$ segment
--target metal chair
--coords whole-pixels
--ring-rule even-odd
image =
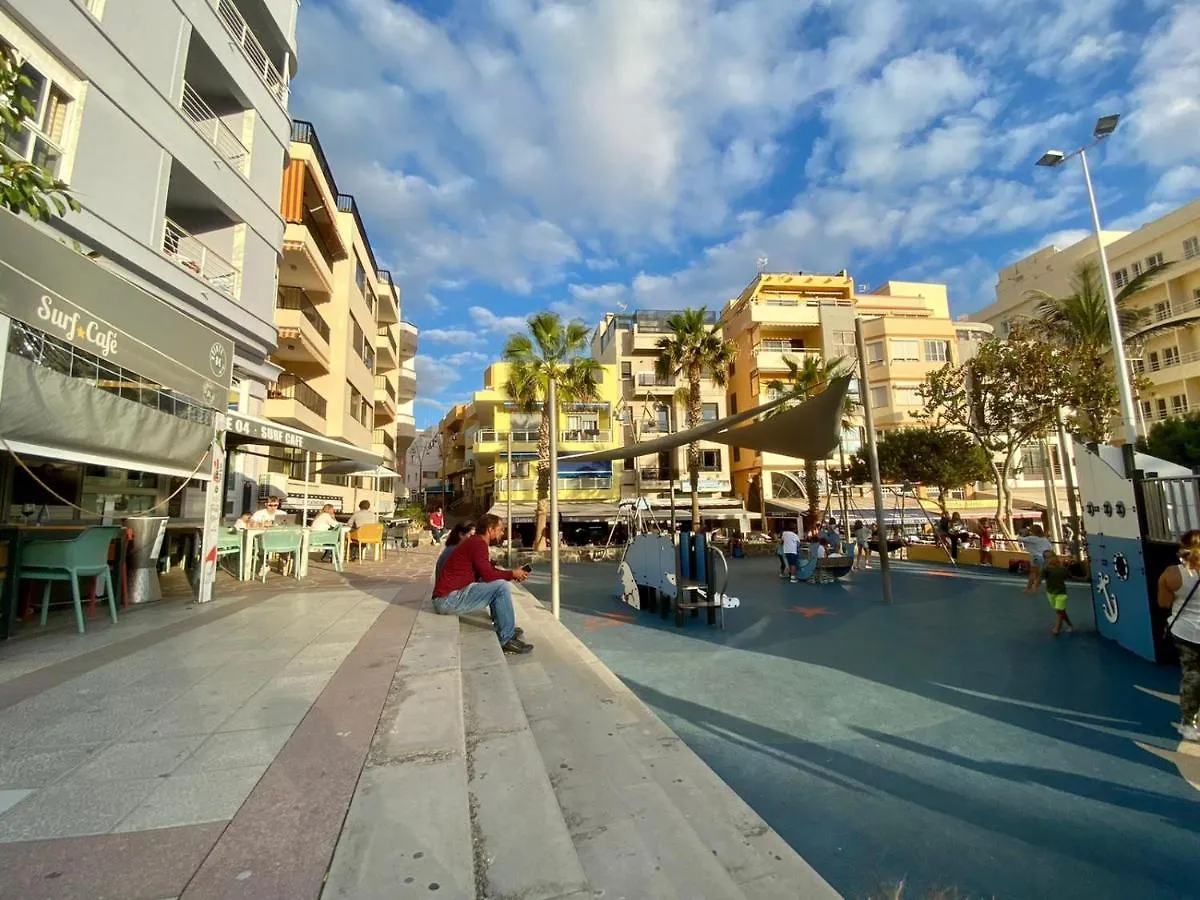
[[[50,601],[51,581],[70,581],[78,631],[82,634],[86,631],[82,607],[79,579],[83,577],[102,577],[112,622],[118,622],[116,603],[109,562],[109,549],[111,544],[120,537],[121,527],[98,526],[86,529],[70,540],[35,540],[27,542],[22,549],[20,564],[20,580],[44,580],[40,621],[42,626],[47,624]]]

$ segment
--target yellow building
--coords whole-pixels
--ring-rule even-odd
[[[677,395],[684,383],[673,378],[659,379],[654,368],[659,356],[658,343],[666,333],[666,320],[672,311],[641,310],[628,314],[607,314],[596,331],[592,343],[592,356],[604,365],[613,367],[620,375],[616,438],[626,444],[649,440],[687,428],[687,404]],[[672,479],[680,505],[690,504],[690,481],[687,468],[687,447],[683,447],[627,463],[620,476],[621,496],[627,498],[642,496],[659,500],[670,495]],[[731,491],[730,447],[701,440],[701,464],[698,488],[702,499],[718,497]],[[702,415],[706,421],[723,418],[727,413],[727,392],[708,378],[701,382]],[[714,310],[710,315],[710,324],[716,324],[717,315]]]
[[[1138,400],[1141,431],[1170,416],[1200,410],[1200,198],[1132,232],[1107,231],[1103,233],[1112,281],[1118,291],[1135,277],[1156,264],[1168,262],[1173,264],[1150,288],[1136,298],[1132,306],[1150,310],[1152,326],[1161,326],[1143,340],[1127,341],[1127,354],[1134,370],[1152,385]],[[1099,262],[1094,235],[1063,249],[1048,246],[1000,271],[994,303],[971,315],[974,320],[992,324],[1003,337],[1014,322],[1031,315],[1037,303],[1027,297],[1028,291],[1043,290],[1059,297],[1069,292],[1069,280],[1080,261]]]
[[[275,383],[269,386],[264,416],[274,421],[350,444],[384,458],[383,469],[394,471],[416,433],[411,406],[417,387],[410,363],[416,352],[417,328],[401,319],[399,290],[390,273],[379,268],[353,196],[339,193],[314,128],[307,122],[295,122],[283,179],[281,210],[286,226],[275,315],[279,339],[272,361],[283,370]],[[365,498],[380,512],[392,511],[397,485],[391,477],[306,474],[302,454],[285,452],[285,459],[271,461],[265,479],[271,490],[288,498],[284,507],[296,508],[306,492],[312,509],[327,501],[347,512]]]

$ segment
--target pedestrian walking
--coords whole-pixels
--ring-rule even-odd
[[[1062,558],[1052,550],[1046,554],[1043,570],[1043,577],[1047,599],[1055,611],[1056,620],[1051,632],[1057,637],[1065,626],[1069,634],[1075,630],[1067,612],[1068,599],[1067,592],[1067,583],[1069,572]]]
[[[800,539],[797,533],[790,529],[785,529],[781,535],[781,545],[787,569],[787,574],[792,584],[798,582],[796,578],[799,554]]]
[[[1200,531],[1193,530],[1184,534],[1179,541],[1179,564],[1167,568],[1159,578],[1157,596],[1159,606],[1170,610],[1166,634],[1175,642],[1181,666],[1181,679],[1179,697],[1181,720],[1178,728],[1185,741],[1200,742],[1200,598],[1196,597],[1200,583]]]

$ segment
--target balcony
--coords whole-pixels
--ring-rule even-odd
[[[649,331],[639,328],[634,331],[632,338],[632,349],[635,351],[658,351],[659,347],[659,341],[668,336],[666,332],[650,330]]]
[[[635,381],[639,393],[673,393],[677,384],[675,378],[659,379],[655,373],[637,373]]]
[[[396,324],[399,320],[398,289],[390,271],[381,269],[377,271],[378,285],[377,293],[378,303],[376,319],[380,325],[389,325]]]
[[[821,359],[821,353],[815,350],[793,347],[787,341],[774,341],[764,340],[753,348],[756,367],[761,372],[770,372],[789,373],[787,359],[792,359],[797,365],[803,365],[806,358]]]
[[[279,344],[274,356],[280,360],[295,364],[315,364],[327,373],[330,363],[330,330],[307,293],[302,288],[280,286],[277,296],[275,322],[279,335]]]
[[[387,372],[395,369],[399,364],[399,356],[396,341],[391,332],[391,327],[378,327],[375,344],[376,352],[376,372]]]
[[[475,434],[475,449],[477,453],[502,453],[506,450],[510,432],[482,429]],[[539,433],[536,429],[527,431],[511,431],[513,450],[519,449],[523,451],[536,450],[539,438]]]
[[[399,373],[397,389],[397,397],[402,402],[406,402],[415,398],[417,393],[417,382],[415,368],[411,359],[405,361],[401,367]]]
[[[270,58],[258,38],[249,27],[237,6],[230,0],[210,0],[218,16],[234,43],[238,45],[247,61],[268,89],[286,110],[288,100],[289,88],[287,80],[276,65]]]
[[[598,449],[600,445],[612,444],[612,432],[597,430],[568,430],[559,432],[559,440],[561,445],[584,445],[593,449]]]
[[[404,413],[398,413],[396,417],[396,428],[397,444],[403,449],[407,449],[407,446],[415,439],[416,433],[415,419],[412,414]]]
[[[668,485],[674,480],[672,471],[666,468],[652,467],[639,469],[639,474],[642,484],[646,486],[663,484]]]
[[[250,158],[249,151],[242,142],[190,84],[184,82],[181,110],[196,130],[234,170],[243,175],[247,175]]]
[[[413,324],[403,320],[398,323],[396,331],[398,337],[397,342],[399,359],[404,360],[412,359],[416,355],[418,347],[418,328]]]
[[[375,376],[374,408],[375,420],[376,425],[394,421],[397,413],[397,406],[396,391],[390,379],[385,376]]]
[[[164,220],[163,242],[162,247],[164,255],[181,267],[206,282],[216,290],[234,300],[238,299],[240,288],[240,271],[199,239],[168,218]]]
[[[384,457],[388,460],[394,459],[396,452],[396,442],[394,437],[384,429],[376,429],[373,436],[373,452]]]
[[[327,404],[325,399],[307,383],[296,376],[286,373],[280,376],[279,381],[268,386],[265,413],[267,418],[280,423],[320,433],[324,432],[327,413]]]

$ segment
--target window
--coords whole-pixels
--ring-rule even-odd
[[[628,424],[632,422],[632,407],[623,407],[619,413],[619,420],[623,423]]]
[[[352,344],[355,354],[361,357],[364,351],[364,333],[357,322],[352,322]]]
[[[866,345],[866,352],[869,365],[878,365],[883,363],[884,357],[884,347],[882,342],[876,341]]]
[[[727,406],[730,415],[735,415],[738,411],[737,397],[736,394],[729,394],[727,400]]]
[[[1179,365],[1180,360],[1179,351],[1177,347],[1168,347],[1163,349],[1163,367]]]
[[[736,374],[736,363],[734,360],[730,360],[728,372],[730,378]]]
[[[1143,271],[1142,264],[1139,262],[1133,262],[1130,267],[1130,273],[1133,279],[1141,275]]]
[[[366,300],[367,292],[367,286],[365,269],[361,261],[356,254],[355,261],[356,265],[355,274],[355,282],[360,292]]]
[[[1146,418],[1152,417],[1152,404],[1148,401],[1142,401],[1141,403],[1143,416]]]
[[[1121,269],[1114,272],[1112,276],[1114,286],[1118,289],[1125,287],[1128,283],[1129,279],[1128,273],[1126,269]]]
[[[920,342],[917,340],[903,339],[891,339],[891,361],[897,362],[920,361]]]
[[[632,361],[624,361],[620,363],[621,373],[621,377],[624,379],[632,378]]]
[[[1184,240],[1183,245],[1183,250],[1185,259],[1190,259],[1200,254],[1200,238],[1193,236]]]
[[[350,414],[353,419],[363,425],[367,425],[367,419],[369,412],[368,406],[364,398],[358,390],[352,385],[348,385],[350,394],[350,403],[349,401]]]
[[[1151,371],[1157,371],[1160,367],[1160,362],[1159,353],[1156,351],[1150,351],[1148,354],[1148,366]]]
[[[870,388],[870,401],[873,409],[885,408],[890,406],[889,398],[887,388],[882,386],[879,386]]]
[[[22,62],[19,71],[31,84],[19,87],[19,96],[28,101],[33,108],[33,114],[23,122],[20,131],[8,134],[0,129],[0,141],[15,155],[44,169],[56,178],[65,178],[65,148],[73,99],[54,78],[58,73],[51,68],[57,66],[52,59],[30,48],[16,48],[0,39],[0,48],[16,55]],[[65,82],[65,71],[61,77]]]
[[[915,383],[898,383],[893,386],[893,390],[895,405],[900,406],[919,406],[923,403],[918,392],[921,385]]]
[[[1153,316],[1156,321],[1163,321],[1171,316],[1171,311],[1169,302],[1165,301],[1156,302],[1153,308]]]
[[[1168,414],[1167,400],[1164,398],[1157,398],[1155,402],[1156,404],[1157,418],[1166,418]]]
[[[1178,415],[1186,412],[1188,404],[1186,395],[1172,395],[1171,400],[1172,410],[1174,414]]]
[[[721,467],[721,450],[701,450],[701,470],[710,472],[715,471],[720,471]]]
[[[661,433],[668,433],[671,431],[670,418],[670,408],[660,403],[655,409],[655,421],[657,430]]]
[[[734,462],[740,462],[741,453],[740,452],[740,448],[736,446],[732,448],[732,457]]]
[[[1156,252],[1145,258],[1146,269],[1151,269],[1164,264],[1164,255],[1160,252]]]
[[[702,406],[702,422],[709,422],[717,421],[720,417],[719,412],[719,404],[715,403],[704,403]]]
[[[924,340],[924,355],[926,360],[932,362],[947,362],[949,359],[949,342],[941,340]]]

